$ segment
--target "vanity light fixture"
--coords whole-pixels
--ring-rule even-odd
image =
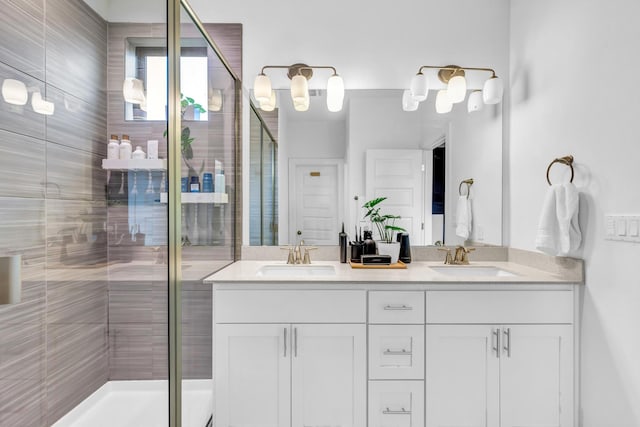
[[[41,94],[39,89],[32,94],[31,104],[34,111],[40,114],[47,115],[53,115],[55,110],[55,104],[42,98]]]
[[[466,71],[475,71],[491,73],[491,77],[485,81],[482,91],[478,90],[472,91],[467,104],[468,112],[480,111],[483,104],[496,104],[501,102],[504,89],[502,80],[496,76],[495,72],[492,68],[462,67],[456,65],[440,66],[423,65],[419,68],[417,73],[412,79],[409,92],[416,102],[422,102],[427,98],[429,89],[428,78],[423,71],[427,69],[436,69],[438,79],[448,87],[439,91],[436,101],[436,109],[438,113],[446,113],[450,112],[454,104],[464,101],[468,89],[466,77]],[[407,102],[403,93],[403,110],[408,111],[415,111],[405,107],[413,105]]]
[[[123,94],[125,101],[134,104],[146,104],[146,97],[144,91],[144,86],[142,80],[134,78],[129,77],[124,80],[123,87]]]
[[[272,68],[287,69],[287,75],[291,81],[290,90],[293,103],[296,111],[307,111],[309,107],[309,95],[308,82],[313,76],[313,69],[329,69],[334,72],[330,77],[327,84],[327,107],[330,112],[337,112],[342,109],[344,97],[344,82],[333,66],[311,66],[302,63],[298,63],[289,66],[271,65],[264,66],[254,82],[254,96],[264,111],[271,111],[275,106],[275,97],[269,77],[265,74],[265,70]]]
[[[10,104],[22,106],[26,104],[28,100],[28,92],[26,86],[22,81],[14,79],[4,79],[2,86],[2,94],[4,101]]]

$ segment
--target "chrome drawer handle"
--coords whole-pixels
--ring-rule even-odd
[[[402,407],[400,411],[392,410],[391,410],[387,407],[386,409],[381,412],[385,415],[411,415],[411,411],[408,411],[403,408]]]
[[[400,305],[392,305],[386,304],[383,309],[387,311],[408,311],[413,310],[413,308],[404,304]]]
[[[412,352],[404,349],[400,350],[395,350],[387,349],[382,353],[385,355],[401,355],[405,356],[412,355]]]

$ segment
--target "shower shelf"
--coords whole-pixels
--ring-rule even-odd
[[[182,204],[208,203],[209,204],[228,204],[228,193],[182,193],[181,198]],[[160,203],[167,203],[167,193],[160,193]]]
[[[162,171],[166,170],[166,159],[133,159],[129,160],[111,159],[102,159],[102,168],[106,170],[146,170],[150,171],[157,170]]]

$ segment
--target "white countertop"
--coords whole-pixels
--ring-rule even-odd
[[[506,284],[516,283],[561,284],[576,283],[575,279],[558,274],[512,262],[472,262],[468,267],[495,267],[513,273],[515,276],[454,276],[438,272],[430,268],[435,266],[444,267],[464,268],[464,266],[446,266],[441,262],[413,262],[407,265],[407,269],[354,269],[348,264],[343,264],[333,261],[321,261],[315,262],[311,265],[330,265],[335,267],[336,275],[312,276],[278,275],[266,276],[257,275],[261,267],[268,265],[287,265],[284,261],[246,261],[236,262],[204,279],[204,282],[213,284],[234,282],[249,283],[323,283],[340,282],[363,283],[390,283],[397,282],[410,284],[425,283],[459,283],[463,284],[476,283]]]

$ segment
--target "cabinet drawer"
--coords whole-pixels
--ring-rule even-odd
[[[532,323],[569,324],[573,323],[573,291],[536,290],[528,291],[497,291],[427,291],[426,300],[426,323],[464,324],[483,323]]]
[[[423,379],[424,375],[424,325],[370,325],[369,330],[369,379]]]
[[[385,427],[389,426],[406,427],[424,427],[424,381],[369,381],[369,427]]]
[[[223,290],[214,292],[214,318],[216,323],[366,323],[366,296],[365,291],[342,290],[321,291],[311,290],[307,291],[267,290],[246,290],[240,291]]]
[[[424,324],[424,292],[379,291],[369,292],[369,323],[378,324]]]

